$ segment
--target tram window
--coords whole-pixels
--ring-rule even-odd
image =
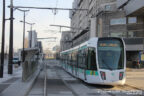
[[[96,55],[95,48],[89,48],[88,51],[88,69],[93,70],[97,70],[96,59]]]
[[[86,49],[82,49],[84,50],[79,50],[78,53],[78,66],[81,68],[86,68],[86,52],[85,54]]]
[[[65,56],[65,63],[68,64],[70,63],[68,63],[69,59],[69,55],[67,53]]]
[[[68,56],[68,63],[70,66],[71,62],[71,53],[69,53]]]
[[[64,63],[67,64],[66,61],[66,55],[64,55]]]
[[[65,56],[61,55],[61,60],[63,64],[64,62],[64,57]]]
[[[77,50],[73,51],[72,59],[73,61],[73,65],[76,65],[77,59],[77,51],[75,51]]]
[[[75,65],[76,57],[75,56],[76,52],[74,51],[73,50],[72,57],[72,64]]]

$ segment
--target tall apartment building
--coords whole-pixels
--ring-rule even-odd
[[[131,59],[138,58],[144,65],[144,9],[143,11],[144,7],[144,0],[117,0],[117,8],[121,10],[124,10],[125,12],[125,14],[127,18],[127,37],[125,41],[127,45],[127,49],[130,49],[128,50],[127,51],[127,55],[128,59],[129,59],[133,58]]]
[[[60,51],[62,51],[66,50],[70,48],[72,48],[72,40],[71,42],[72,38],[72,32],[66,31],[62,32],[62,34],[61,38],[62,38],[60,42],[61,47],[60,45]]]
[[[71,39],[73,47],[80,44],[85,41],[92,37],[123,37],[126,43],[127,56],[127,60],[132,61],[136,59],[138,59],[142,61],[144,61],[144,53],[143,55],[144,47],[144,14],[143,16],[144,11],[142,10],[144,7],[144,0],[74,0],[73,5],[73,9],[88,9],[86,10],[82,10],[70,11],[71,24],[71,28],[72,27],[77,29],[71,29],[72,32],[75,32],[72,35]],[[67,47],[64,49],[68,49]],[[78,29],[79,27],[79,31]]]
[[[37,47],[37,42],[38,44],[37,39],[37,35],[36,31],[31,31],[33,32],[30,31],[28,36],[29,44],[29,48],[33,48]]]
[[[75,33],[73,36],[73,44],[76,45],[77,45],[92,37],[101,37],[118,36],[124,36],[126,32],[126,25],[123,24],[124,23],[123,20],[125,16],[125,12],[122,10],[118,10],[116,4],[116,0],[74,0],[73,7],[75,9],[87,9],[87,11],[71,11],[70,14],[71,22],[71,26],[75,28],[76,27],[77,27],[84,30],[71,30],[75,32]],[[120,27],[120,24],[119,23],[122,23]],[[117,26],[115,25],[119,25],[119,26]],[[118,22],[121,21],[123,22]]]

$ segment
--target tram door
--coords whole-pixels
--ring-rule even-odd
[[[86,72],[88,64],[88,48],[84,50],[84,62],[85,66],[84,71],[84,78],[86,81],[87,77],[86,76]]]
[[[75,75],[78,76],[78,51],[76,55],[76,60],[75,71]]]

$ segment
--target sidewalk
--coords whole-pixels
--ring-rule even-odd
[[[133,87],[143,90],[144,90],[144,69],[129,69],[128,71],[127,69],[126,76],[127,74],[126,84]]]
[[[13,67],[13,74],[11,75],[8,74],[7,66],[4,66],[4,73],[3,78],[0,78],[0,83],[1,83],[13,78],[14,77],[20,78],[22,75],[22,70],[21,66],[17,68]]]
[[[35,72],[31,78],[31,79],[26,82],[22,82],[21,77],[23,77],[19,74],[22,74],[19,72],[23,70],[18,70],[20,71],[14,72],[14,74],[10,76],[10,75],[7,76],[6,74],[5,77],[1,80],[1,84],[3,85],[8,84],[10,85],[6,87],[5,90],[3,90],[0,94],[0,96],[26,96],[31,88],[33,84],[34,83],[36,78],[38,75],[40,71],[41,70],[37,70],[37,72]],[[13,78],[17,77],[19,78],[17,79],[15,79]],[[13,79],[14,79],[15,80],[11,80]]]

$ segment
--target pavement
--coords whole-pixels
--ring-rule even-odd
[[[44,73],[45,75],[44,71],[41,71],[39,75],[37,77],[34,84],[33,85],[26,96],[44,96]]]
[[[36,79],[36,78],[38,75],[40,71],[41,70],[36,70],[38,71],[34,73],[36,74],[32,74],[34,75],[26,82],[22,82],[22,77],[21,79],[22,75],[22,68],[21,66],[16,68],[13,66],[13,73],[12,75],[8,75],[7,72],[7,64],[5,64],[4,69],[4,77],[2,78],[0,78],[0,96],[26,96],[31,88]]]
[[[144,82],[141,81],[141,82],[141,84],[136,83],[139,82],[140,82],[139,80],[144,80],[142,75],[144,71],[144,69],[137,69],[129,70],[127,73],[127,81],[125,86],[124,87],[120,86],[112,86],[114,87],[109,86],[105,86],[93,85],[85,83],[82,81],[78,79],[73,77],[73,76],[66,72],[61,68],[59,64],[55,64],[54,61],[49,61],[52,63],[48,63],[49,69],[48,74],[49,72],[49,78],[52,78],[53,80],[59,78],[63,81],[65,85],[69,88],[72,93],[72,96],[98,96],[96,95],[101,96],[143,96],[144,94],[144,90],[139,87],[144,85]],[[60,95],[51,95],[54,96],[62,96]],[[130,76],[132,75],[132,81],[130,77]],[[114,89],[119,89],[117,90]],[[138,75],[139,73],[139,77]],[[138,81],[136,81],[137,79]],[[134,85],[135,83],[135,87]]]
[[[31,88],[33,84],[34,83],[36,78],[39,73],[39,71],[37,71],[31,78],[31,79],[26,82],[22,82],[21,78],[17,80],[8,86],[8,88],[7,88],[3,91],[0,93],[0,96],[26,96]]]
[[[46,66],[47,71],[42,71],[41,72],[38,77],[35,83],[30,91],[27,96],[44,96],[44,87],[45,89],[44,82],[45,72],[47,73],[47,80],[45,84],[47,85],[46,88],[46,95],[49,96],[74,96],[72,91],[66,86],[59,76],[57,72],[57,70],[55,66],[56,62],[52,63],[48,61],[44,62],[47,64],[47,68]]]
[[[144,68],[142,69],[130,69],[126,72],[127,74],[126,73],[127,76],[126,85],[128,85],[136,88],[142,90],[144,90]]]
[[[134,90],[130,91],[123,89],[121,91],[117,90],[119,91],[114,90],[109,87],[108,88],[105,86],[91,85],[87,84],[76,78],[75,78],[71,75],[62,69],[59,64],[59,61],[53,60],[45,61],[46,65],[47,63],[47,87],[46,92],[47,90],[47,96],[98,96],[123,96],[143,96],[144,92],[140,90],[144,90],[144,81],[143,83],[144,77],[144,69],[131,69],[127,71],[127,78],[126,85],[133,87],[134,87]],[[43,96],[44,94],[44,71],[37,71],[30,80],[26,82],[22,82],[21,80],[20,69],[21,71],[20,67],[18,72],[18,68],[14,73],[14,74],[7,79],[0,79],[0,96]]]

